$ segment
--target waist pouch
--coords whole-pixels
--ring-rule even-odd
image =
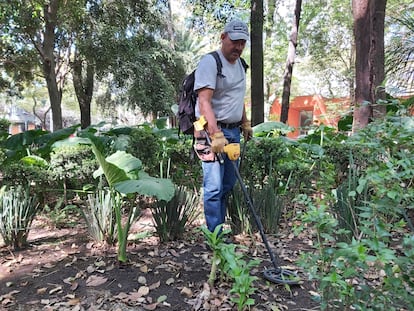
[[[196,138],[195,141],[194,146],[194,150],[199,159],[204,162],[214,162],[216,159],[216,155],[211,151],[211,147],[207,142],[206,138]]]

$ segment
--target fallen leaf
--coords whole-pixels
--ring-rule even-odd
[[[173,284],[175,282],[174,278],[170,278],[166,280],[166,284],[169,285]]]
[[[143,266],[139,266],[141,267],[139,268],[141,272],[146,273],[148,273],[148,266],[146,265],[141,265]]]
[[[129,295],[123,292],[120,292],[120,293],[112,298],[122,300],[127,300],[128,297],[129,299]]]
[[[42,294],[46,293],[47,289],[47,287],[45,287],[37,289],[37,294],[41,295]]]
[[[77,282],[73,282],[71,285],[70,289],[71,291],[75,291],[78,287],[79,284]]]
[[[67,303],[68,303],[69,306],[74,306],[80,304],[81,301],[80,298],[71,298],[73,299],[69,299]]]
[[[103,267],[107,265],[106,264],[102,259],[101,261],[95,262],[95,266],[99,267]]]
[[[43,267],[49,269],[55,267],[55,265],[50,263],[45,263],[47,264],[43,265]]]
[[[186,287],[184,287],[181,291],[180,293],[183,295],[188,296],[186,297],[191,297],[193,294],[191,289]]]
[[[48,305],[50,302],[50,300],[48,299],[41,299],[40,303],[44,305]]]
[[[149,286],[150,290],[152,290],[158,288],[160,285],[161,284],[159,280],[158,282],[154,283],[153,284]]]
[[[1,304],[4,306],[6,306],[11,303],[13,303],[13,300],[9,299],[10,298],[6,298],[1,300]]]
[[[179,257],[179,255],[174,249],[170,249],[171,256],[172,255],[175,257]]]
[[[146,284],[146,282],[147,282],[145,277],[141,276],[139,276],[138,279],[138,283],[142,284]]]
[[[86,286],[94,287],[99,286],[107,282],[107,278],[99,276],[93,275],[91,275],[86,281]]]
[[[64,279],[63,278],[63,282],[66,284],[71,285],[75,278],[71,277],[69,277]]]
[[[145,286],[141,286],[138,290],[138,294],[141,296],[145,296],[148,295],[149,291],[150,291],[149,287]]]
[[[58,292],[62,291],[62,286],[58,286],[54,288],[49,291],[50,296],[51,295]]]
[[[159,296],[157,299],[157,303],[161,303],[167,300],[167,296],[165,295],[161,295],[163,296]]]
[[[158,303],[154,303],[149,305],[145,305],[142,307],[146,310],[155,310],[157,307]]]

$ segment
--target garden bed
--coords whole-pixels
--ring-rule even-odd
[[[3,246],[0,250],[0,310],[236,310],[230,299],[231,284],[224,281],[217,281],[213,289],[207,285],[210,268],[209,260],[211,253],[206,246],[202,234],[191,227],[183,240],[160,244],[158,239],[151,233],[149,213],[144,213],[131,230],[131,238],[141,236],[140,240],[130,241],[128,248],[128,263],[123,265],[118,264],[115,248],[94,242],[89,237],[82,219],[72,227],[56,228],[45,226],[45,222],[38,216],[34,222],[29,237],[30,246],[25,250],[13,251]],[[255,304],[252,310],[304,310],[317,309],[317,305],[311,298],[311,292],[315,290],[311,283],[305,281],[300,285],[290,286],[278,285],[265,281],[261,276],[262,268],[272,266],[259,236],[244,236],[240,235],[235,238],[238,244],[246,247],[243,251],[249,257],[263,259],[261,267],[251,272],[259,278],[254,284],[257,289],[254,296]],[[289,226],[284,226],[277,240],[269,235],[269,240],[283,265],[288,265],[290,269],[298,269],[295,265],[299,252],[308,248],[306,239],[298,240],[289,234]]]

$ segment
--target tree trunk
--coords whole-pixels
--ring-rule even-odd
[[[265,50],[271,50],[272,41],[271,39],[274,27],[275,22],[274,18],[276,7],[276,1],[278,0],[268,0],[267,3],[267,8],[266,23],[264,27],[265,30],[264,47]],[[270,79],[268,79],[264,78],[264,88],[265,86],[264,97],[265,99],[269,99],[270,93],[271,95],[271,86]]]
[[[83,67],[81,59],[77,58],[72,64],[73,72],[73,83],[80,109],[81,121],[81,128],[83,129],[91,125],[91,103],[93,94],[94,78],[95,71],[94,66],[90,64],[86,64],[86,74],[83,74]]]
[[[253,126],[264,122],[264,88],[263,65],[263,0],[253,0],[251,3],[251,75],[251,121]]]
[[[353,0],[352,4],[354,23],[354,33],[356,50],[355,67],[355,102],[353,124],[353,133],[367,126],[374,116],[373,108],[377,99],[385,96],[383,89],[378,89],[384,78],[384,24],[386,0]],[[385,110],[382,108],[376,110],[375,117],[385,114]]]
[[[296,0],[295,12],[294,21],[291,33],[289,42],[287,60],[283,80],[282,106],[281,111],[280,122],[287,123],[288,118],[290,95],[291,84],[293,68],[295,58],[299,26],[301,11],[302,0]]]
[[[386,112],[386,106],[384,105],[378,104],[378,100],[385,100],[386,96],[384,86],[382,86],[385,77],[384,66],[384,28],[386,4],[386,0],[374,0],[376,1],[371,1],[370,6],[372,25],[372,34],[370,56],[372,83],[371,95],[374,100],[373,113],[373,119],[385,117]]]
[[[58,0],[52,0],[44,6],[45,23],[44,38],[41,54],[43,63],[42,65],[48,90],[50,103],[52,111],[53,131],[62,128],[62,116],[61,107],[62,91],[58,84],[56,70],[57,70],[56,61],[54,53],[55,33],[57,20]]]

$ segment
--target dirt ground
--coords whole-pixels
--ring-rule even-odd
[[[88,235],[85,224],[80,220],[76,225],[59,229],[48,225],[40,218],[36,219],[29,235],[30,246],[25,250],[14,251],[4,246],[0,247],[0,310],[109,310],[113,311],[132,310],[238,310],[231,300],[231,282],[218,279],[214,287],[210,288],[207,282],[210,271],[211,252],[207,249],[202,234],[194,228],[189,228],[184,240],[161,244],[155,234],[148,234],[145,238],[134,240],[136,236],[153,231],[149,214],[144,213],[132,229],[131,241],[128,247],[128,264],[120,265],[117,260],[115,248],[93,242]],[[257,289],[254,296],[255,303],[251,310],[319,310],[311,296],[316,290],[295,264],[298,258],[299,253],[307,250],[309,242],[306,238],[294,239],[288,224],[284,224],[277,237],[267,236],[280,265],[291,271],[296,271],[302,278],[302,284],[292,286],[270,283],[262,277],[263,269],[272,268],[270,258],[259,235],[253,236],[235,236],[237,248],[249,258],[261,258],[262,264],[250,273],[258,277],[254,284]]]

